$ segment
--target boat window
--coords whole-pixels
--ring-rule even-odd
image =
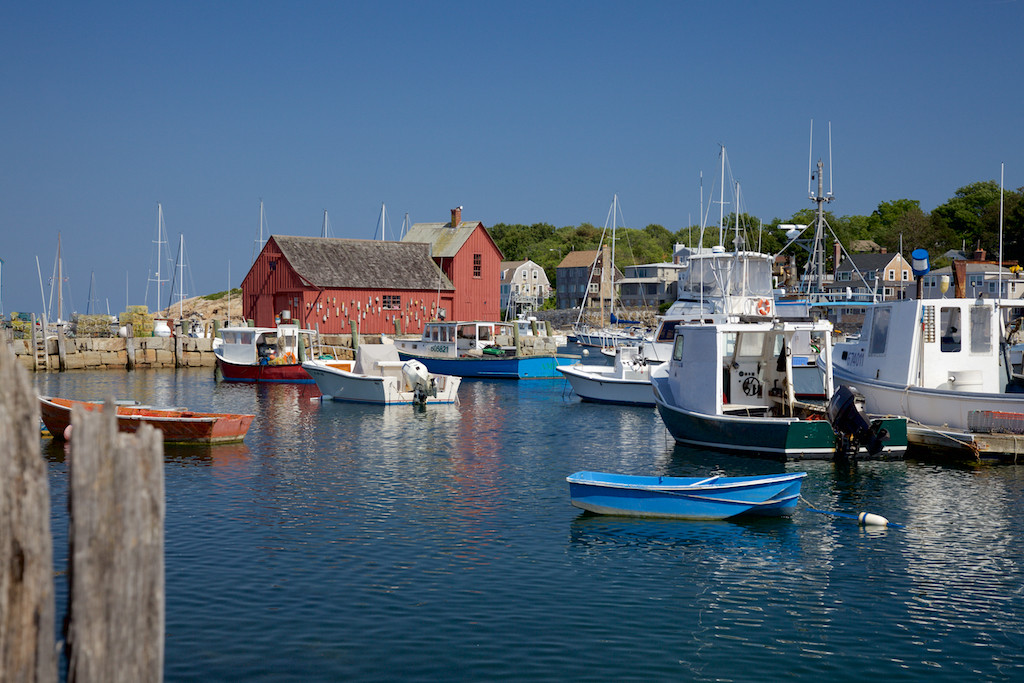
[[[663,342],[670,342],[674,338],[675,332],[676,322],[667,322],[662,324],[658,330],[656,341]]]
[[[675,338],[672,357],[674,361],[681,361],[682,359],[683,348],[684,338],[682,334],[678,334]]]
[[[886,350],[890,319],[891,317],[891,307],[879,307],[872,310],[871,331],[869,343],[869,354],[874,355],[884,354]]]
[[[224,331],[222,334],[223,343],[228,344],[236,344],[238,335],[236,332],[230,332]]]
[[[961,312],[959,308],[953,307],[944,307],[940,309],[940,325],[941,335],[940,350],[943,352],[959,352],[961,349]]]
[[[749,332],[740,336],[740,340],[739,351],[737,355],[738,358],[747,357],[761,357],[764,340],[764,332]]]
[[[990,353],[992,348],[992,341],[991,318],[990,309],[983,306],[972,306],[970,310],[971,333],[970,344],[970,349],[972,353]]]

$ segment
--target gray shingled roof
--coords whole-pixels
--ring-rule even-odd
[[[433,290],[451,291],[455,288],[431,258],[429,245],[422,243],[273,235],[273,239],[295,272],[313,286],[327,288]]]
[[[854,253],[849,255],[849,259],[844,260],[836,270],[837,272],[844,271],[854,271],[854,264],[860,272],[865,272],[885,268],[891,261],[897,257],[898,253],[895,252],[891,253]]]
[[[450,223],[414,223],[403,238],[402,242],[418,242],[432,245],[432,258],[454,258],[476,228],[482,224],[478,221],[461,221],[458,228],[453,229]]]

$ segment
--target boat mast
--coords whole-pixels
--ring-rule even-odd
[[[91,314],[91,306],[94,299],[93,299],[95,284],[95,272],[94,269],[91,273],[91,278],[90,282],[89,295],[87,305],[86,315]]]
[[[183,233],[180,235],[179,250],[179,322],[183,317],[183,300],[184,296],[183,289],[184,252]]]
[[[161,241],[163,238],[163,228],[162,205],[158,202],[157,248],[156,291],[156,306],[159,311],[161,275],[160,271],[162,262],[161,247]]]
[[[724,181],[725,159],[725,149],[724,145],[721,145],[721,169],[720,192],[720,203],[719,241],[718,244],[724,246]]]
[[[58,236],[57,259],[57,277],[58,283],[57,312],[57,322],[59,322],[63,319],[62,308],[62,287],[63,275],[61,247],[61,235],[59,231]]]
[[[333,237],[333,232],[329,220],[328,213],[326,209],[324,209],[323,223],[322,224],[321,238],[326,238]]]
[[[831,193],[826,196],[823,192],[823,163],[820,158],[817,163],[817,178],[818,182],[817,195],[811,197],[812,201],[816,202],[817,206],[816,213],[816,221],[813,244],[812,259],[808,269],[814,276],[818,294],[823,291],[823,283],[825,279],[825,266],[824,247],[825,229],[824,204],[835,200]],[[811,293],[811,281],[807,282],[807,292]]]
[[[264,227],[264,209],[262,196],[259,201],[260,210],[259,215],[259,234],[258,238],[254,243],[254,251],[252,259],[254,263],[261,252],[265,242],[263,237]]]
[[[379,218],[379,220],[381,231],[381,241],[385,241],[386,210],[386,205],[382,201],[382,206]],[[453,228],[457,228],[458,226],[453,225]]]

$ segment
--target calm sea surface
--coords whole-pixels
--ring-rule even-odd
[[[166,681],[490,680],[802,680],[1024,680],[1024,465],[967,469],[921,463],[789,464],[695,451],[674,446],[655,410],[580,403],[562,380],[463,381],[458,407],[386,408],[319,401],[315,385],[251,385],[216,383],[212,369],[36,375],[39,392],[84,399],[121,398],[223,412],[254,412],[257,417],[243,445],[166,449]],[[802,494],[817,508],[843,512],[872,511],[906,527],[865,531],[850,520],[817,514],[802,505],[791,519],[702,523],[591,516],[570,506],[565,475],[582,469],[677,476],[808,471]],[[65,567],[67,473],[63,447],[44,441],[52,488],[57,569]],[[66,585],[58,584],[58,623],[65,609]]]

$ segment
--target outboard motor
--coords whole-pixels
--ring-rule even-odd
[[[883,444],[889,437],[888,432],[877,423],[872,423],[864,412],[865,398],[854,388],[842,384],[831,398],[827,410],[827,417],[839,439],[839,446],[836,453],[848,456],[855,456],[860,446],[864,446],[870,455],[877,455],[883,448]]]
[[[402,365],[402,371],[407,384],[413,392],[414,396],[414,402],[417,404],[426,404],[428,396],[436,396],[437,392],[436,385],[433,378],[430,374],[427,369],[420,361],[414,360],[410,360]]]

